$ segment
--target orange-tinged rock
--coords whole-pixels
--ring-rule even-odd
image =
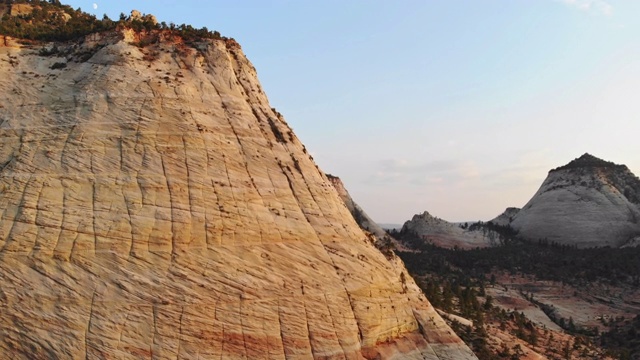
[[[223,40],[203,40],[195,49],[171,38],[141,49],[113,35],[92,38],[80,51],[91,54],[88,60],[38,56],[37,50],[0,48],[1,58],[14,57],[14,62],[0,62],[2,102],[0,109],[0,210],[0,353],[11,358],[203,359],[208,358],[283,359],[323,358],[348,359],[376,358],[455,359],[475,358],[471,351],[453,334],[417,288],[398,259],[387,260],[364,235],[328,181],[281,116],[271,108],[252,67],[237,45]],[[67,67],[51,69],[58,62],[65,62]]]

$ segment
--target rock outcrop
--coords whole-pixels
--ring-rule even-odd
[[[34,10],[35,6],[28,4],[12,4],[10,7],[10,15],[13,16],[23,16],[31,14]]]
[[[132,21],[136,21],[145,22],[145,21],[149,22],[153,25],[157,25],[158,23],[157,19],[154,15],[150,14],[147,14],[143,15],[140,11],[136,10],[132,10],[129,19]]]
[[[523,238],[536,241],[541,239],[562,244],[583,247],[605,246],[620,247],[640,236],[640,180],[627,167],[602,160],[588,154],[584,154],[567,165],[551,170],[540,188],[532,198],[513,218],[510,224]]]
[[[479,230],[471,230],[468,228],[462,228],[461,226],[433,216],[426,211],[424,213],[414,215],[412,219],[406,222],[403,226],[401,232],[411,232],[423,239],[423,240],[439,247],[467,249],[497,245],[499,241],[497,234],[490,232]]]
[[[503,213],[491,220],[489,221],[492,223],[496,225],[503,226],[507,226],[512,222],[514,217],[517,215],[520,210],[520,208],[512,207],[508,207]]]
[[[142,48],[131,44],[138,36],[130,32],[95,36],[66,55],[39,56],[37,49],[0,47],[0,210],[0,352],[4,358],[22,359],[45,358],[189,359],[222,358],[268,359],[338,358],[469,359],[476,358],[432,308],[399,261],[390,262],[373,246],[280,114],[270,107],[253,67],[233,40],[205,40],[187,45],[178,37],[160,34],[156,42]]]
[[[17,3],[13,4],[0,4],[0,18],[7,13],[13,17],[22,17],[31,15],[35,10],[42,10],[42,7],[37,5],[35,6],[30,4],[22,3]],[[71,16],[62,10],[58,10],[53,13],[50,13],[49,16],[54,17],[59,17],[65,22],[71,19]]]

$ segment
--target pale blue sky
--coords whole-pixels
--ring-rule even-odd
[[[105,13],[114,18],[133,9],[156,15],[160,21],[206,26],[238,41],[256,69],[272,105],[282,113],[324,171],[341,177],[353,197],[376,221],[400,223],[425,210],[450,221],[488,220],[508,206],[523,206],[540,185],[549,169],[559,166],[587,152],[610,161],[627,164],[634,173],[640,173],[640,0],[483,0],[411,1],[345,0],[178,1],[162,0],[96,1],[75,0],[64,2],[100,16]]]

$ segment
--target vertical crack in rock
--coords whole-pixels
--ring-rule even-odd
[[[92,296],[91,303],[89,308],[88,315],[87,325],[85,331],[84,341],[85,359],[89,360],[90,359],[89,354],[89,349],[90,347],[88,341],[90,331],[91,332],[93,312],[95,301],[96,292],[94,291]]]
[[[100,252],[98,241],[98,235],[96,221],[97,223],[96,202],[96,197],[97,187],[96,183],[97,179],[93,178],[91,182],[92,192],[91,196],[93,197],[91,202],[92,206],[91,211],[93,235],[94,241],[93,245],[93,249],[94,255]]]
[[[311,330],[309,322],[309,314],[307,310],[307,306],[306,302],[303,297],[302,301],[302,305],[304,310],[304,318],[307,336],[307,338],[312,357],[316,357],[320,355],[319,353],[322,349],[314,349],[314,344],[313,333]]]
[[[348,356],[348,352],[343,341],[338,333],[336,325],[335,320],[337,314],[333,314],[329,305],[330,303],[329,299],[327,298],[327,294],[323,292],[324,301],[326,305],[327,311],[331,320],[331,327],[335,336],[339,343],[342,353],[344,357]],[[361,336],[361,334],[358,335]]]

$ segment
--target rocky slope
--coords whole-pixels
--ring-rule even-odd
[[[433,216],[425,211],[424,213],[414,215],[412,219],[406,222],[403,226],[401,232],[410,232],[414,233],[424,240],[434,245],[446,248],[452,248],[457,247],[461,249],[469,249],[479,247],[486,247],[498,244],[497,235],[491,232],[487,232],[465,229],[456,224],[451,223],[447,221]]]
[[[502,226],[506,226],[510,224],[513,220],[513,219],[521,209],[514,207],[508,207],[503,213],[491,220],[489,221],[492,223],[496,225]]]
[[[588,154],[584,154],[567,165],[551,170],[540,188],[528,203],[514,216],[510,224],[523,237],[530,240],[546,239],[551,242],[582,247],[605,246],[619,247],[624,245],[640,235],[640,181],[626,166],[604,161]]]
[[[368,240],[338,196],[279,113],[272,109],[257,79],[255,70],[233,40],[204,40],[191,45],[165,32],[144,46],[141,35],[126,31],[90,36],[83,43],[44,58],[35,47],[0,47],[0,235],[0,353],[9,358],[143,358],[172,359],[237,358],[260,359],[344,358],[469,359],[476,358],[442,320],[398,261],[390,262]]]
[[[372,219],[367,214],[352,198],[339,177],[327,174],[327,177],[331,183],[358,225],[364,230],[372,234],[375,238],[376,246],[384,252],[392,255],[391,248],[397,245],[397,241],[387,234],[388,233]]]

